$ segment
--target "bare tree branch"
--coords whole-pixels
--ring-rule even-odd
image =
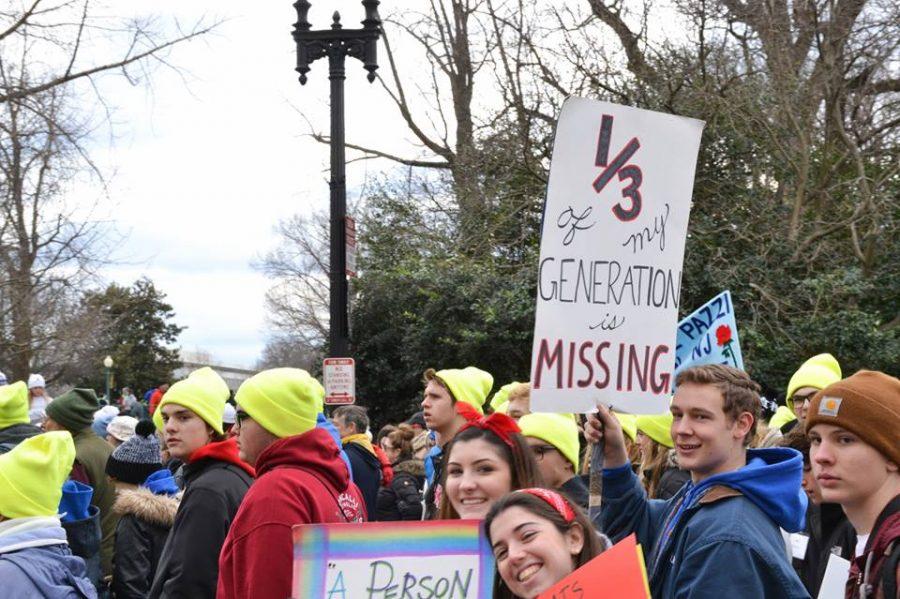
[[[218,24],[211,24],[197,29],[144,51],[133,55],[128,55],[120,60],[111,62],[71,73],[67,71],[63,74],[37,85],[30,85],[17,89],[0,93],[0,103],[21,99],[31,95],[37,94],[58,86],[62,85],[103,72],[122,68],[139,62],[149,57],[155,57],[164,50],[186,41],[194,39],[213,30]]]

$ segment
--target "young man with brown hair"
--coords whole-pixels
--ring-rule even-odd
[[[899,597],[898,578],[900,574],[900,380],[884,373],[862,370],[850,377],[827,386],[813,397],[805,423],[810,445],[812,469],[825,501],[839,503],[857,532],[858,540],[845,595],[847,599],[867,598],[876,599]]]
[[[852,525],[848,520],[840,504],[824,501],[818,484],[812,471],[810,459],[810,442],[802,426],[792,430],[782,438],[780,446],[792,448],[800,452],[804,461],[802,486],[809,499],[805,530],[791,535],[792,563],[804,585],[813,597],[818,596],[830,556],[834,555],[849,560],[853,559],[857,537]]]
[[[423,378],[425,385],[424,398],[421,404],[425,421],[428,429],[436,433],[438,443],[426,457],[426,462],[430,461],[434,468],[425,468],[433,474],[428,479],[424,495],[424,519],[428,520],[436,516],[440,503],[442,491],[440,483],[443,466],[443,449],[453,438],[465,422],[483,416],[483,406],[493,385],[493,376],[489,373],[474,367],[467,367],[463,369],[447,369],[439,371],[430,368],[425,371]]]
[[[739,596],[743,599],[790,599],[810,597],[790,565],[779,526],[792,533],[802,529],[807,501],[801,489],[802,459],[797,451],[786,448],[755,450],[746,448],[755,434],[760,408],[759,387],[742,371],[722,365],[703,365],[681,371],[676,380],[677,389],[670,408],[673,415],[671,432],[680,466],[691,473],[691,480],[670,500],[649,500],[628,461],[621,425],[609,409],[599,405],[599,413],[589,417],[586,434],[592,442],[604,441],[602,531],[616,541],[634,532],[646,552],[649,581],[653,598]]]

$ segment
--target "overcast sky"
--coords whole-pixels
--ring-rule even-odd
[[[110,221],[124,240],[109,257],[113,263],[100,272],[105,279],[127,285],[143,275],[152,279],[174,307],[177,324],[188,327],[179,340],[183,351],[207,351],[219,364],[250,367],[256,362],[270,333],[266,326],[264,296],[271,283],[250,266],[278,243],[273,230],[279,220],[328,208],[328,148],[309,138],[306,116],[321,133],[329,132],[329,86],[326,59],[314,62],[306,87],[296,81],[294,43],[290,35],[296,16],[291,0],[252,2],[241,0],[133,0],[108,3],[107,9],[119,18],[157,14],[160,23],[189,25],[201,18],[224,21],[213,33],[175,48],[167,60],[179,69],[156,68],[150,82],[133,85],[120,75],[106,74],[96,82],[112,111],[113,136],[99,134],[91,153],[108,177],[107,196],[100,196],[94,186],[83,185],[73,190],[82,206],[101,198],[100,208],[91,216]],[[433,157],[421,152],[380,83],[368,84],[361,62],[348,58],[346,87],[347,141],[410,157]],[[429,88],[431,79],[420,46],[406,38],[394,34],[391,41],[416,119],[423,124],[427,103],[422,100],[414,80]],[[315,29],[329,27],[333,10],[340,10],[345,28],[357,27],[364,14],[359,0],[312,0],[310,19]],[[346,172],[349,201],[371,179],[398,167],[391,162],[371,160],[352,163]],[[428,7],[420,0],[381,0],[381,17],[402,13],[407,17]],[[483,84],[473,102],[474,112],[497,101]],[[379,44],[380,73],[390,77],[383,44]],[[671,20],[659,26],[679,28]],[[493,77],[487,68],[478,77]]]
[[[179,340],[184,351],[204,350],[225,365],[251,366],[259,356],[267,335],[263,297],[270,283],[250,265],[277,243],[272,229],[280,219],[328,206],[328,148],[302,135],[309,130],[298,108],[326,133],[328,125],[327,59],[314,62],[308,85],[300,86],[293,70],[295,57],[290,31],[296,16],[290,1],[258,3],[216,0],[168,1],[114,3],[117,7],[189,23],[205,14],[227,20],[214,33],[173,50],[169,60],[183,70],[180,74],[165,68],[156,69],[150,85],[131,86],[120,77],[105,76],[101,86],[113,107],[114,141],[102,135],[93,154],[110,177],[109,194],[97,215],[110,217],[124,239],[111,258],[116,262],[100,273],[108,280],[126,284],[147,275],[165,292],[176,313],[176,323],[187,327]],[[377,142],[390,151],[409,147],[385,93],[378,84],[368,84],[361,62],[348,59],[347,102],[347,140]],[[332,10],[341,9],[346,27],[355,27],[364,14],[359,1],[314,2],[310,15],[314,28],[328,27]],[[348,170],[348,189],[360,189],[366,177],[391,166],[366,160]],[[94,190],[84,188],[85,202]],[[388,9],[399,3],[385,1]]]

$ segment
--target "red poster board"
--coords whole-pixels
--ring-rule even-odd
[[[631,535],[589,562],[540,595],[537,599],[570,599],[581,596],[604,597],[619,599],[649,599],[650,595],[642,549],[636,542],[635,536]],[[590,588],[590,595],[585,594]]]

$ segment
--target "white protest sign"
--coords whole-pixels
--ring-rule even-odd
[[[789,535],[792,557],[796,559],[803,560],[806,558],[806,553],[809,541],[809,536],[802,533],[793,533]]]
[[[844,599],[845,595],[845,590],[849,575],[850,565],[850,561],[834,554],[830,554],[818,596],[818,599]]]
[[[630,413],[658,413],[666,410],[672,383],[684,251],[696,162],[703,125],[702,121],[579,98],[566,100],[557,127],[543,220],[531,374],[533,411],[587,413],[598,400]]]
[[[293,527],[293,560],[292,597],[307,599],[399,599],[407,597],[428,597],[450,599],[490,599],[493,595],[495,565],[491,549],[480,521],[470,520],[445,520],[447,521],[346,523],[299,525]]]
[[[324,401],[325,405],[343,405],[355,403],[355,361],[351,358],[326,358],[323,362],[323,376],[326,395]]]

